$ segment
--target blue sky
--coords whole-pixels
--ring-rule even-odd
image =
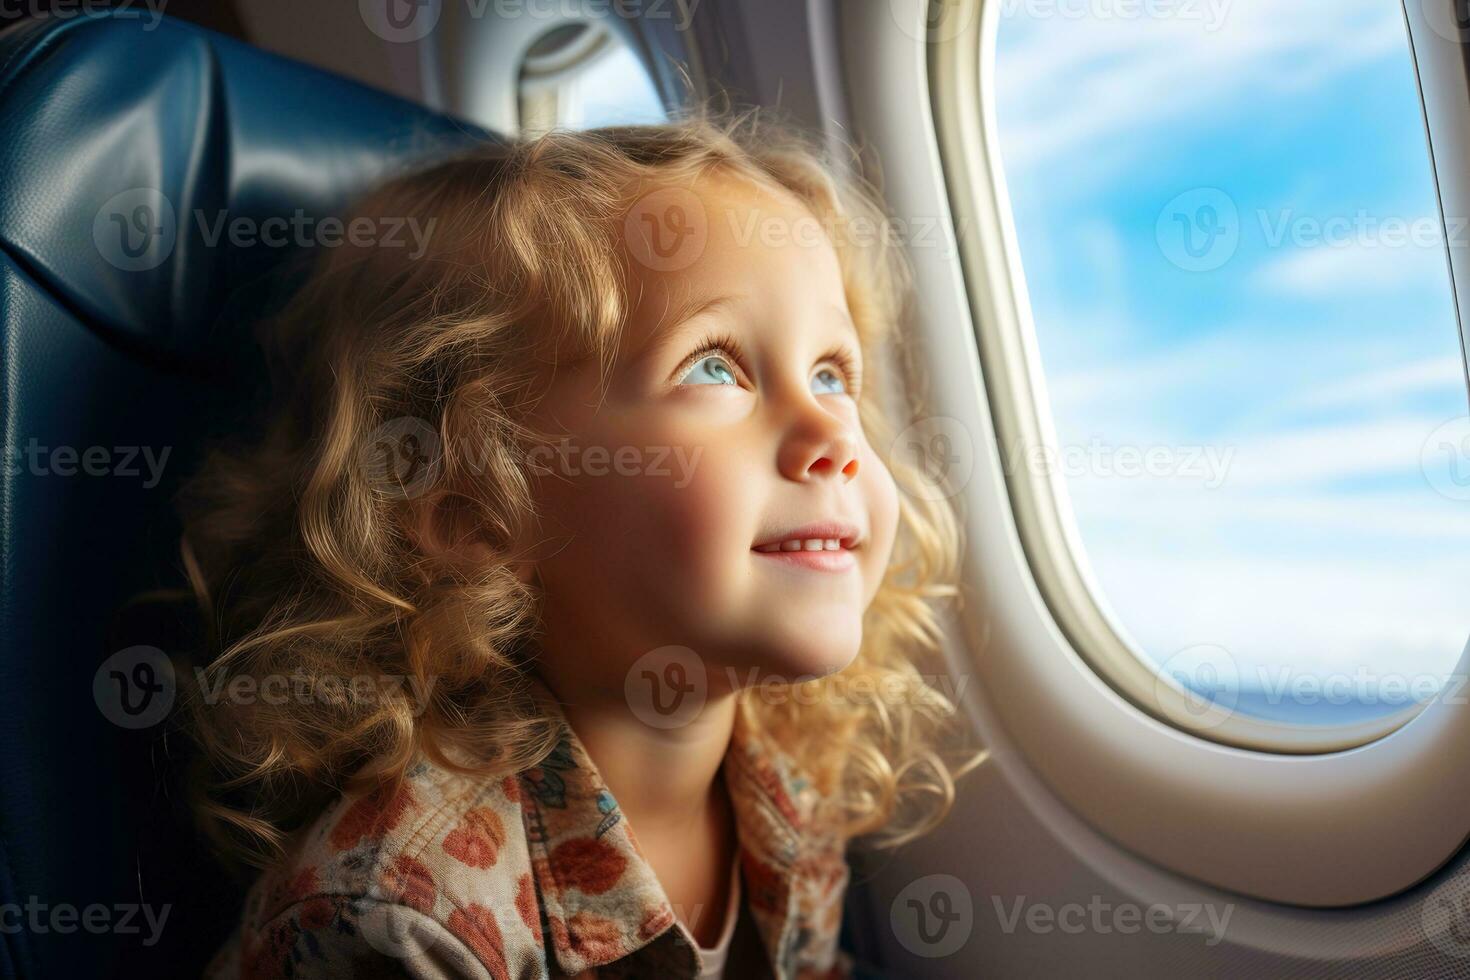
[[[1431,435],[1467,411],[1464,374],[1420,111],[1399,0],[1227,0],[1217,23],[1186,14],[1138,19],[1103,17],[1117,0],[1011,1],[999,25],[995,77],[997,131],[1058,444],[1159,449],[1159,474],[1118,478],[1084,467],[1062,477],[1089,569],[1124,634],[1157,663],[1201,643],[1229,650],[1247,687],[1264,676],[1334,676],[1356,671],[1416,678],[1451,671],[1470,632],[1470,502],[1437,472]],[[1187,228],[1198,246],[1223,221],[1238,237],[1193,269],[1179,239]],[[1189,454],[1209,448],[1222,463],[1213,481],[1188,470]]]

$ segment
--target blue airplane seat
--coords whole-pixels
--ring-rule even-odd
[[[175,728],[177,712],[153,711],[169,695],[165,679],[131,650],[174,644],[168,621],[131,615],[134,596],[182,585],[172,496],[198,461],[204,440],[241,423],[263,376],[250,325],[289,294],[313,252],[292,229],[340,214],[356,194],[387,172],[494,137],[458,120],[170,18],[155,24],[121,9],[28,21],[0,33],[0,408],[6,456],[0,471],[0,734],[0,977],[196,976],[238,912],[239,888],[210,862],[192,825],[178,780],[189,743]],[[220,219],[278,233],[241,246]]]

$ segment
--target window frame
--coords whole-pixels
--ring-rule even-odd
[[[1028,356],[1024,283],[995,146],[993,107],[980,93],[991,91],[1000,0],[945,0],[934,5],[941,19],[930,22],[929,0],[895,0],[883,5],[842,4],[845,79],[850,91],[854,126],[884,160],[884,190],[896,216],[941,216],[958,251],[911,249],[917,296],[914,345],[934,412],[958,421],[972,435],[974,473],[956,494],[965,524],[964,587],[956,627],[970,647],[956,658],[977,677],[966,706],[1000,725],[1051,791],[1104,835],[1158,866],[1241,894],[1304,907],[1343,907],[1379,899],[1413,886],[1445,863],[1470,838],[1470,709],[1438,697],[1390,731],[1337,733],[1337,745],[1295,744],[1283,752],[1274,732],[1265,732],[1273,750],[1222,742],[1168,723],[1108,683],[1074,645],[1084,633],[1070,632],[1045,593],[1056,588],[1033,564],[1025,537],[1045,516],[1026,512],[1026,502],[1013,497],[1002,460],[1003,418],[1019,414],[1036,381],[1034,351]],[[1463,73],[1424,71],[1421,37],[1410,16],[1410,39],[1422,88],[1441,87],[1444,99],[1425,98],[1428,115],[1450,108],[1461,117],[1455,145],[1470,159],[1470,100]],[[1455,673],[1464,674],[1470,654],[1468,643]],[[1048,533],[1066,536],[1064,520]]]
[[[1050,468],[1043,474],[1022,465],[1005,474],[1024,549],[1044,600],[1063,633],[1097,674],[1134,705],[1163,722],[1210,740],[1237,747],[1289,754],[1316,754],[1357,748],[1395,732],[1423,709],[1418,702],[1378,717],[1337,725],[1294,725],[1202,704],[1203,699],[1156,669],[1145,652],[1135,648],[1085,563],[1082,537],[1071,514],[1064,479]],[[986,3],[975,21],[982,26],[979,57],[970,57],[954,44],[938,46],[930,66],[933,91],[963,92],[965,97],[934,107],[947,170],[963,176],[950,182],[950,198],[967,213],[988,205],[993,211],[984,218],[998,223],[1011,288],[989,317],[978,318],[981,359],[989,382],[991,406],[1006,460],[1040,458],[1037,454],[1059,452],[1030,303],[1001,160],[993,99],[980,95],[992,89],[998,12],[986,19],[997,4]],[[994,253],[980,253],[973,239],[959,243],[968,276],[993,275],[997,270],[985,267]],[[972,190],[988,179],[995,189],[983,203]]]
[[[580,23],[583,33],[564,49],[553,54],[539,57],[532,54],[535,42],[523,52],[517,79],[518,131],[522,136],[548,131],[560,125],[563,103],[581,73],[585,71],[598,59],[612,55],[622,41],[619,37],[600,25],[585,21]],[[539,112],[553,117],[537,119],[534,125],[529,122]],[[548,36],[548,31],[540,35],[538,39]]]
[[[641,64],[670,113],[691,96],[702,97],[707,83],[697,54],[668,18],[652,21],[610,11],[607,6],[577,1],[552,13],[510,18],[477,16],[468,4],[445,4],[439,27],[425,40],[433,45],[427,55],[438,92],[437,109],[464,117],[501,135],[517,135],[521,124],[520,81],[525,58],[538,40],[557,27],[580,24],[608,33],[616,43],[626,44]],[[687,78],[673,71],[674,64],[686,65]],[[683,0],[674,5],[682,10]]]

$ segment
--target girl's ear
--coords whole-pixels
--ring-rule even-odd
[[[457,493],[440,493],[413,501],[408,531],[417,549],[433,563],[450,569],[471,572],[484,569],[492,563],[509,561],[516,576],[523,582],[533,582],[536,569],[530,551],[518,542],[497,543],[476,514],[472,501]]]
[[[496,558],[496,550],[488,535],[475,519],[471,502],[454,493],[436,493],[413,501],[408,530],[415,545],[422,554],[433,562],[455,568],[482,567]]]

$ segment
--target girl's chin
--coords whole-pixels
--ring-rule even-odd
[[[839,672],[851,664],[858,652],[859,642],[846,640],[819,644],[804,644],[775,651],[761,662],[761,677],[775,681],[788,681],[793,682],[818,678]]]
[[[762,684],[779,685],[821,678],[841,671],[852,663],[861,649],[862,629],[860,619],[854,622],[763,623],[754,631],[738,627],[724,631],[706,647],[711,653],[706,661],[712,673],[710,683],[720,687],[747,688]]]

